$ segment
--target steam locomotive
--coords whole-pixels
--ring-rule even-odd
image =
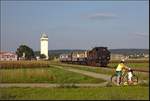
[[[85,51],[78,52],[80,51],[76,52],[72,52],[68,54],[61,54],[59,60],[60,58],[60,61],[65,63],[80,64],[84,65],[95,66],[106,67],[109,62],[110,58],[110,51],[106,48],[108,47],[96,47],[91,50]]]

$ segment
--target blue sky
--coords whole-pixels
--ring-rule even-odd
[[[96,46],[106,46],[110,49],[123,48],[149,48],[149,6],[148,1],[1,1],[1,50],[6,51],[15,51],[19,46],[19,45],[23,44],[27,45],[36,51],[40,49],[40,33],[44,32],[48,33],[49,41],[49,50],[58,49],[90,49]]]

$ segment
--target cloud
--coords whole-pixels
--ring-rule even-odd
[[[141,37],[149,37],[149,34],[145,33],[132,33],[135,35]]]
[[[97,19],[101,20],[102,18],[102,20],[107,19],[111,19],[116,18],[118,17],[114,14],[110,13],[93,13],[95,14],[87,15],[87,18],[92,19]]]

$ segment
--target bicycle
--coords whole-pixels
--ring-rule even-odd
[[[138,83],[138,78],[133,72],[132,76],[133,75],[131,79],[132,81],[132,83],[129,82],[128,77],[128,71],[127,71],[123,72],[123,73],[120,79],[120,85],[137,85]],[[116,86],[117,84],[117,74],[116,73],[112,75],[111,78],[111,83],[115,84]]]

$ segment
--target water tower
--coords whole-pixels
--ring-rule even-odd
[[[41,33],[40,43],[41,45],[40,50],[40,54],[44,54],[46,57],[47,60],[48,58],[48,37],[45,33]]]

